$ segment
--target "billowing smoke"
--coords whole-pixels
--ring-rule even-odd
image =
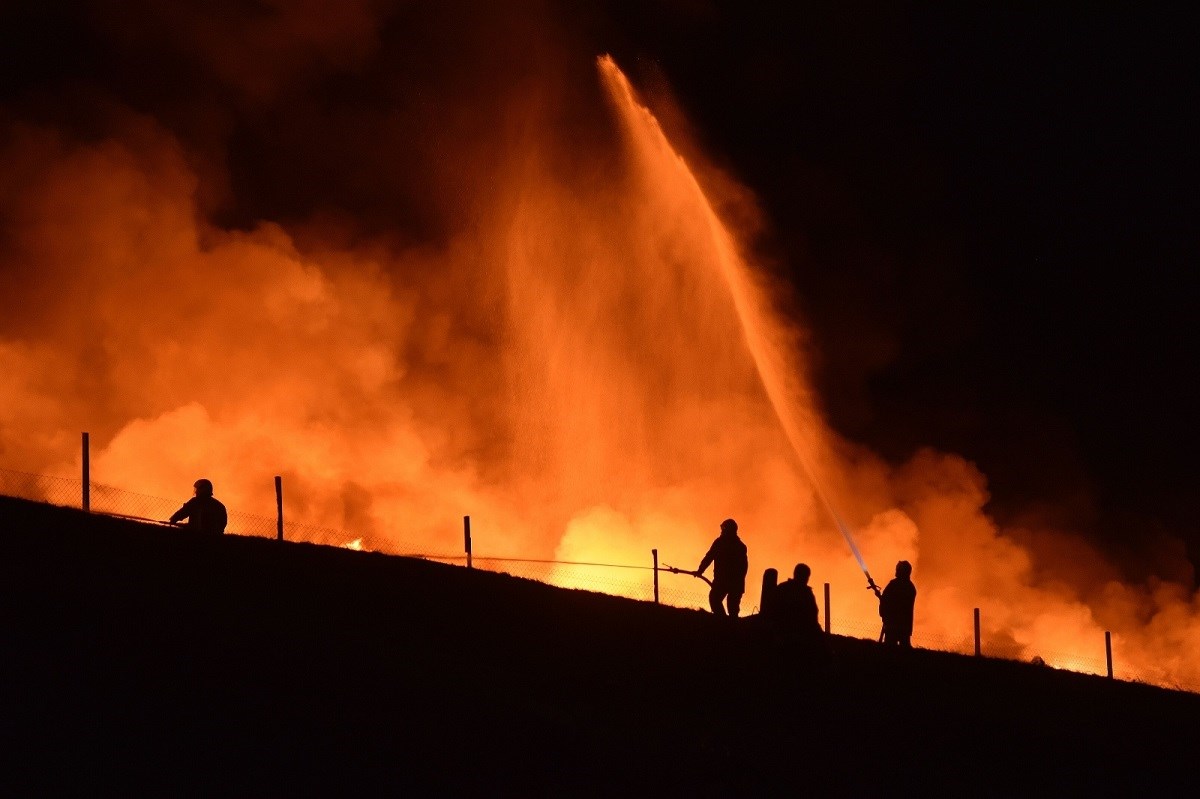
[[[270,514],[272,474],[284,474],[292,517],[341,530],[370,548],[454,552],[462,514],[474,519],[480,548],[499,555],[642,564],[653,546],[675,565],[693,567],[724,517],[737,518],[751,550],[751,577],[803,560],[837,589],[837,613],[872,624],[875,604],[829,510],[842,515],[879,579],[902,557],[916,566],[919,639],[954,649],[969,646],[972,607],[982,608],[986,638],[1007,655],[1082,667],[1103,659],[1103,630],[1114,630],[1118,669],[1161,682],[1200,685],[1198,598],[1180,584],[1129,585],[1069,531],[1032,527],[1002,531],[986,513],[987,479],[962,456],[923,449],[898,468],[827,428],[806,374],[803,328],[774,309],[787,295],[751,253],[757,215],[748,191],[712,168],[674,126],[667,135],[610,61],[574,52],[554,23],[500,13],[461,29],[442,15],[396,6],[311,2],[197,12],[187,3],[137,4],[122,23],[98,17],[99,36],[144,56],[167,52],[182,93],[172,96],[164,79],[123,95],[95,87],[36,87],[7,110],[0,167],[0,261],[5,313],[0,324],[0,465],[25,471],[73,473],[78,430],[93,431],[95,478],[155,496],[181,496],[199,474],[211,478],[231,509]],[[433,38],[418,58],[395,51],[410,26]]]

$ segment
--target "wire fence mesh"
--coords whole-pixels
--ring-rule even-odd
[[[343,530],[284,519],[282,532],[285,540],[424,559],[493,571],[565,588],[598,592],[644,601],[655,601],[653,565],[605,564],[532,559],[429,552],[403,542],[374,538],[365,543],[365,538]],[[74,508],[83,508],[85,492],[82,479],[0,469],[0,495]],[[146,495],[90,481],[87,493],[91,512],[163,524],[180,506],[180,501]],[[689,574],[658,570],[658,602],[680,608],[708,610],[708,584]],[[1041,651],[1032,660],[1052,667],[1093,674],[1108,674],[1108,664],[1102,639],[1096,647],[1099,654]],[[966,618],[962,636],[949,636],[913,631],[913,647],[964,654],[975,654],[973,619]],[[275,538],[279,533],[279,518],[229,510],[227,533],[252,537]],[[869,640],[880,638],[879,618],[846,618],[835,615],[828,621],[831,634]],[[1200,686],[1183,685],[1160,669],[1117,675],[1125,679],[1189,691],[1200,691]],[[1011,642],[997,645],[983,639],[980,644],[980,655],[1009,660],[1027,660]],[[759,608],[743,606],[743,615],[753,615]]]
[[[0,494],[67,507],[82,507],[82,480],[50,476],[0,469]]]

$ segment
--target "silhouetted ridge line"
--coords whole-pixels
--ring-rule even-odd
[[[475,559],[482,569],[496,570],[560,587],[578,588],[648,601],[654,597],[651,581],[633,582],[612,579],[588,570],[617,568],[623,570],[652,571],[650,566],[513,558],[497,558],[476,554]],[[455,564],[467,560],[465,555],[423,552],[410,548],[403,542],[393,543],[390,538],[377,540],[374,546],[362,546],[362,535],[331,528],[289,521],[284,525],[289,539],[350,549],[382,552],[398,556]],[[25,498],[39,500],[53,497],[52,502],[61,505],[78,504],[81,481],[0,469],[0,494],[19,493]],[[144,512],[159,512],[164,520],[178,502],[93,483],[92,512],[136,517],[157,524],[153,517],[120,512],[114,508],[124,507],[131,497]],[[1105,661],[1099,657],[1042,648],[1038,654],[1044,665],[1048,661],[1056,667],[1084,673],[1105,674]],[[237,512],[230,512],[232,533],[264,538],[275,538],[276,519]],[[661,602],[678,607],[700,608],[708,604],[705,591],[677,582],[672,587],[660,589]],[[878,637],[879,621],[845,617],[835,614],[834,632],[870,640]],[[917,630],[914,641],[922,648],[952,652],[969,652],[965,637],[939,636]],[[1147,682],[1179,690],[1200,690],[1200,686],[1190,686],[1157,678],[1147,679],[1127,673],[1116,674],[1120,679]],[[1019,656],[984,643],[982,655],[1019,661]],[[689,572],[660,566],[659,574]],[[54,487],[54,495],[46,489],[47,484]],[[502,569],[493,568],[500,564],[508,564]]]
[[[1198,696],[1025,664],[920,650],[895,653],[870,642],[833,635],[824,666],[788,656],[749,619],[732,626],[703,613],[549,586],[507,575],[334,547],[229,536],[216,538],[0,497],[0,591],[3,595],[6,650],[6,715],[21,733],[8,752],[28,773],[9,772],[9,785],[20,792],[283,794],[412,790],[461,794],[662,792],[666,795],[764,795],[794,788],[799,768],[810,791],[861,794],[908,781],[931,793],[954,791],[983,796],[1037,791],[1114,793],[1126,787],[1169,794],[1191,774]]]

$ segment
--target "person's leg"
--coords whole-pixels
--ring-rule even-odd
[[[719,616],[725,616],[726,614],[722,601],[725,595],[725,591],[714,586],[709,593],[710,606],[714,615]]]
[[[740,611],[740,602],[742,595],[741,593],[734,593],[732,592],[728,594],[728,599],[727,599],[730,618],[738,618]]]

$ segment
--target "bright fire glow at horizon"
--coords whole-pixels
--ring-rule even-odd
[[[26,471],[72,471],[79,430],[92,430],[94,478],[155,496],[186,496],[195,477],[207,475],[231,510],[273,509],[272,474],[283,474],[290,518],[354,533],[345,546],[367,550],[448,553],[461,549],[461,517],[469,512],[490,554],[616,564],[645,563],[652,547],[666,563],[694,569],[726,516],[738,519],[752,567],[744,608],[755,606],[762,570],[809,563],[814,582],[837,585],[835,618],[872,620],[876,605],[838,527],[842,518],[881,584],[901,558],[915,565],[918,636],[960,642],[977,606],[996,653],[1016,658],[1102,651],[1104,630],[1113,630],[1118,671],[1165,685],[1200,685],[1200,598],[1186,587],[1164,582],[1130,586],[1066,530],[1002,531],[985,512],[986,479],[971,462],[927,448],[896,466],[829,429],[807,375],[803,327],[774,310],[781,291],[752,256],[754,207],[748,193],[662,125],[609,57],[597,67],[616,128],[585,146],[554,123],[554,88],[513,96],[511,126],[493,132],[500,146],[459,154],[461,163],[487,162],[487,191],[462,200],[464,224],[437,247],[322,238],[319,230],[264,221],[250,231],[225,231],[206,222],[196,198],[201,181],[181,143],[155,122],[139,118],[103,141],[75,142],[48,127],[13,126],[0,161],[12,197],[3,208],[13,241],[3,255],[15,324],[0,341],[1,465]],[[589,589],[584,579],[564,572],[558,584]],[[1042,543],[1023,547],[1015,532]]]

